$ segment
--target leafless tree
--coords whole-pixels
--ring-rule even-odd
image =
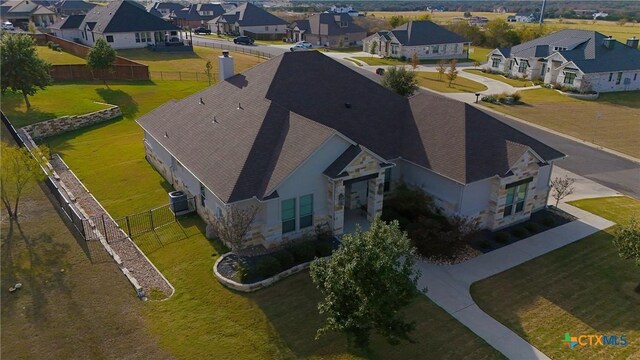
[[[0,175],[0,197],[10,219],[18,220],[18,209],[21,197],[26,190],[35,185],[37,181],[44,175],[38,162],[36,162],[26,148],[19,148],[6,145],[2,143],[0,152],[1,154],[2,171]]]
[[[219,238],[235,252],[244,248],[247,241],[245,238],[258,212],[258,206],[251,206],[247,208],[242,208],[234,205],[226,207],[224,215],[214,217],[212,224],[211,224]]]
[[[436,69],[438,73],[438,80],[442,80],[442,78],[443,76],[446,71],[446,61],[444,60],[440,60],[437,65]]]
[[[451,87],[452,83],[457,79],[459,71],[457,69],[457,60],[453,59],[449,64],[449,67],[446,76],[448,80],[448,86]]]
[[[560,201],[564,198],[570,195],[574,192],[575,188],[573,186],[576,180],[566,175],[563,177],[555,177],[551,182],[551,186],[554,191],[552,195],[556,202],[555,206],[557,207]]]

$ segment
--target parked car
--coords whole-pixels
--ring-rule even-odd
[[[203,27],[200,27],[193,29],[193,33],[198,34],[211,34],[211,30],[207,28]]]
[[[6,21],[2,23],[1,28],[2,30],[6,30],[11,31],[15,30],[14,26],[11,22],[7,21]]]
[[[235,44],[239,44],[250,45],[254,43],[254,40],[251,38],[247,36],[238,36],[234,38],[233,41]]]
[[[290,51],[294,52],[297,51],[303,51],[311,49],[313,46],[312,44],[306,41],[301,41],[299,42],[298,42],[290,48]]]

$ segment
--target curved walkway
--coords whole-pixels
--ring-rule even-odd
[[[549,359],[546,355],[505,326],[480,309],[471,296],[470,287],[473,283],[482,280],[581,239],[596,232],[614,225],[614,223],[562,202],[559,207],[563,210],[577,217],[577,220],[530,237],[459,264],[444,266],[432,264],[424,261],[417,261],[416,266],[423,274],[418,283],[420,289],[427,287],[427,296],[445,310],[496,349],[510,359]],[[571,174],[577,179],[574,197],[609,196],[619,194],[614,191],[596,184],[587,179]],[[559,168],[557,172],[566,172]]]

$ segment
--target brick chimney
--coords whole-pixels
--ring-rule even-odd
[[[637,37],[633,36],[632,38],[628,38],[626,42],[626,45],[630,47],[635,49],[638,48],[640,38],[639,40]]]
[[[607,38],[606,37],[603,41],[603,44],[606,48],[611,49],[614,47],[616,41],[611,36]]]
[[[233,76],[234,74],[234,59],[230,56],[228,51],[223,51],[221,56],[219,56],[219,70],[221,82]]]

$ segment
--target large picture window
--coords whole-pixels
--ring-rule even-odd
[[[291,199],[285,200],[281,202],[281,210],[282,234],[290,232],[295,231],[296,225],[296,202],[295,198]]]
[[[525,60],[521,60],[519,64],[519,72],[521,73],[525,73],[528,67],[528,65],[526,61]]]
[[[573,84],[576,77],[576,75],[575,73],[567,72],[566,71],[564,79],[564,83],[567,84],[571,85]]]
[[[309,227],[313,225],[313,194],[302,196],[299,199],[299,217],[300,229]]]
[[[502,61],[498,58],[493,58],[492,61],[492,67],[494,68],[498,68],[501,62]]]
[[[528,182],[513,186],[507,185],[507,191],[504,211],[503,218],[523,211],[526,197],[526,193]]]

